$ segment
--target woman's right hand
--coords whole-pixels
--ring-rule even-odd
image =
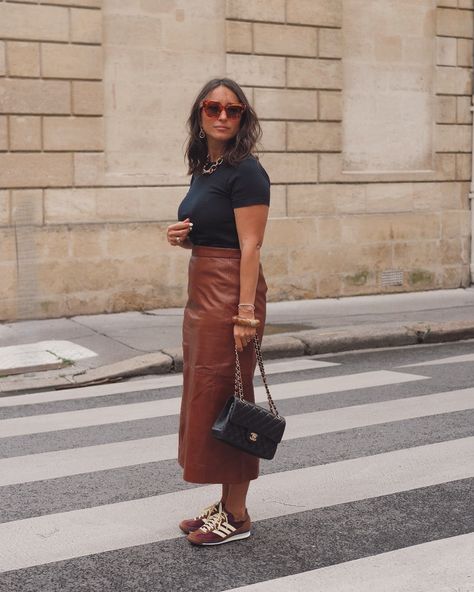
[[[187,238],[191,230],[193,225],[189,218],[186,218],[184,221],[173,224],[167,227],[167,239],[169,243],[173,246],[183,245]]]

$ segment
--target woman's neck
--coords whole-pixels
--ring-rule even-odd
[[[226,143],[224,142],[218,142],[214,141],[210,138],[208,138],[208,151],[211,162],[214,162],[225,153]]]

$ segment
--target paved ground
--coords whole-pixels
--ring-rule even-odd
[[[175,454],[182,375],[178,373],[111,384],[1,397],[0,406],[0,590],[11,592],[147,592],[170,591],[309,592],[474,592],[474,386],[474,340],[299,357],[266,364],[270,387],[280,412],[287,418],[287,430],[274,460],[262,461],[260,478],[252,483],[248,507],[254,523],[251,538],[216,548],[192,548],[176,528],[181,517],[194,514],[219,496],[218,486],[200,486],[183,482]],[[256,378],[256,397],[263,402],[265,392]]]
[[[2,372],[2,363],[18,374],[0,377],[0,393],[27,392],[114,380],[133,375],[169,373],[182,370],[181,345],[182,308],[134,312],[79,316],[65,318],[0,324],[0,376]],[[474,288],[272,303],[268,303],[268,320],[263,345],[264,356],[267,360],[271,359],[370,347],[446,341],[474,337]],[[25,360],[34,365],[31,348],[46,356],[56,370],[47,370],[48,365],[42,357],[38,371],[34,366],[25,367]]]

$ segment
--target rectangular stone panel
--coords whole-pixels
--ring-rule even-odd
[[[254,43],[254,52],[260,54],[269,54],[293,56],[316,56],[317,48],[317,28],[309,27],[294,26],[271,24],[261,24],[255,23],[253,27]]]
[[[226,0],[226,18],[256,21],[285,22],[285,0]]]
[[[31,5],[2,2],[0,5],[0,38],[7,39],[56,41],[68,41],[69,37],[69,22],[68,9],[65,7],[59,7],[43,5]]]
[[[343,0],[287,0],[287,23],[308,24],[320,26],[339,27],[342,25],[342,8]]]
[[[0,153],[0,186],[5,188],[10,187],[38,187],[67,186],[72,184],[72,155],[68,153],[54,153],[14,152],[12,153]]]
[[[54,114],[64,114],[70,112],[70,82],[66,81],[50,80],[39,80],[13,78],[9,79],[0,79],[0,95],[2,99],[0,102],[0,112],[6,113],[29,114],[33,113]]]
[[[344,86],[343,139],[343,170],[373,173],[432,170],[433,166],[434,138],[433,121],[435,116],[434,83],[435,27],[436,11],[431,0],[420,0],[414,3],[409,0],[345,0],[343,4],[344,16],[344,43],[343,66]],[[419,51],[412,52],[415,45]]]
[[[254,106],[260,118],[288,120],[313,120],[317,119],[317,92],[305,90],[268,89],[256,88],[254,92]]]

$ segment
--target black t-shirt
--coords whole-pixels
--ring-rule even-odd
[[[260,204],[270,205],[270,180],[268,174],[258,160],[253,156],[249,156],[234,166],[223,163],[211,174],[205,174],[193,175],[188,192],[178,207],[178,221],[188,218],[194,225],[188,236],[193,245],[210,246],[232,248],[240,248],[234,214],[234,208]]]

